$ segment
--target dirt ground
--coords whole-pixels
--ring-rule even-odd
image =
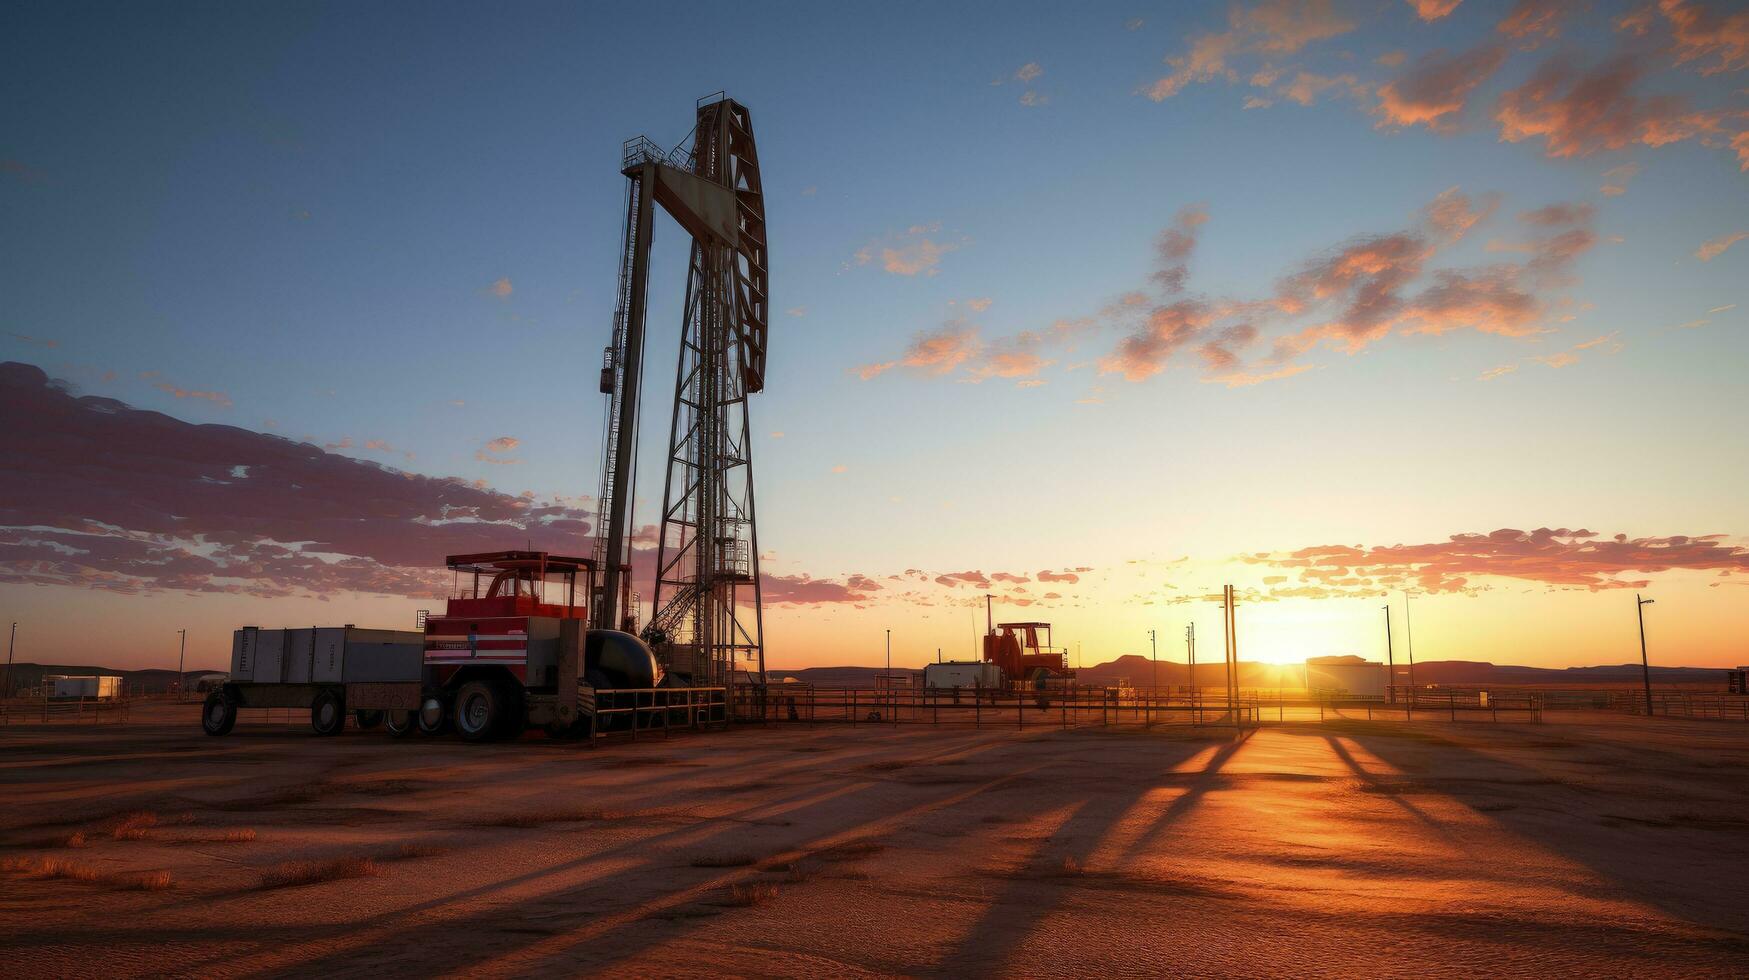
[[[357,733],[322,740],[295,723],[243,720],[227,739],[201,736],[194,706],[135,710],[128,725],[0,727],[0,959],[14,977],[78,974],[513,975],[548,970],[646,975],[799,974],[1246,975],[1741,974],[1749,960],[1749,726],[1554,714],[1544,725],[1427,722],[1273,725],[1236,739],[1230,732],[791,726],[584,747],[540,740],[485,746]]]

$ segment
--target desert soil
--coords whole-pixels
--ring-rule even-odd
[[[1749,961],[1749,725],[1552,714],[1544,724],[1330,722],[1267,727],[1238,738],[1228,732],[786,726],[583,747],[543,740],[473,747],[450,739],[393,741],[379,732],[320,739],[293,722],[246,720],[226,739],[201,736],[193,706],[136,710],[129,724],[0,727],[0,953],[7,975],[521,975],[550,970],[623,974],[1418,975],[1533,974],[1740,975]]]

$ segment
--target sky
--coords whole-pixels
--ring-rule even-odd
[[[594,383],[612,317],[624,196],[620,144],[642,133],[667,146],[686,138],[696,100],[722,90],[751,109],[766,195],[773,315],[766,389],[752,403],[770,667],[882,662],[889,628],[897,666],[972,654],[990,593],[1000,620],[1045,620],[1085,664],[1136,652],[1180,659],[1188,623],[1218,652],[1220,586],[1237,588],[1240,656],[1281,663],[1344,652],[1384,659],[1384,605],[1417,657],[1552,666],[1631,662],[1640,655],[1633,596],[1643,592],[1653,661],[1715,667],[1749,661],[1749,464],[1744,367],[1749,364],[1749,12],[1730,4],[1433,0],[1293,3],[809,5],[7,3],[0,16],[0,484],[0,618],[18,622],[17,659],[162,667],[188,628],[190,666],[224,665],[236,626],[353,623],[407,628],[445,595],[444,554],[518,547],[588,553],[604,405]],[[680,325],[686,239],[665,217],[655,225],[645,431],[665,422]],[[646,438],[640,467],[656,473],[663,447]],[[635,522],[652,522],[660,502],[639,497]]]

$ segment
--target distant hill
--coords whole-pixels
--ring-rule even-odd
[[[0,661],[0,685],[9,690],[19,690],[39,687],[45,675],[92,676],[119,676],[124,678],[124,692],[131,694],[169,693],[173,690],[177,671],[165,669],[122,670],[88,665],[68,665],[21,663],[12,664],[9,677],[4,664]],[[194,678],[215,671],[187,670],[191,691]]]

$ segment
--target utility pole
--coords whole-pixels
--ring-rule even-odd
[[[15,620],[11,625],[11,630],[5,683],[4,696],[10,696],[12,692],[12,684],[11,680],[13,659],[16,641],[16,629],[18,624]]]
[[[185,628],[178,631],[180,635],[179,656],[179,666],[177,678],[177,693],[179,701],[185,700],[185,674],[184,670],[185,664],[186,638],[187,631]]]
[[[1646,712],[1649,718],[1653,715],[1653,707],[1652,694],[1644,626],[1643,607],[1648,604],[1652,604],[1655,600],[1641,598],[1640,594],[1636,593],[1636,602],[1642,657],[1642,664]]]
[[[1225,588],[1225,606],[1227,621],[1228,657],[1229,662],[1228,673],[1229,682],[1228,701],[1229,711],[1236,728],[1241,723],[1237,708],[1238,695],[1240,686],[1238,645],[1236,631],[1236,600],[1233,586],[1229,584]]]
[[[1197,719],[1197,724],[1201,723],[1200,705],[1198,698],[1198,689],[1196,685],[1195,670],[1196,663],[1195,652],[1195,624],[1192,622],[1186,625],[1186,634],[1189,681],[1193,708]]]
[[[1149,632],[1151,648],[1152,672],[1152,687],[1157,690],[1159,686],[1158,683],[1158,658],[1157,651],[1156,630],[1150,628]]]
[[[1414,672],[1413,640],[1412,635],[1412,623],[1410,611],[1410,594],[1404,590],[1406,630],[1408,643],[1409,673],[1409,684],[1412,690],[1416,688]]]
[[[1383,608],[1385,615],[1388,671],[1387,678],[1387,692],[1391,702],[1395,702],[1395,684],[1396,676],[1394,672],[1394,656],[1392,643],[1390,609],[1388,603]]]
[[[886,671],[889,676],[887,681],[891,682],[891,628],[885,630],[886,636]]]

